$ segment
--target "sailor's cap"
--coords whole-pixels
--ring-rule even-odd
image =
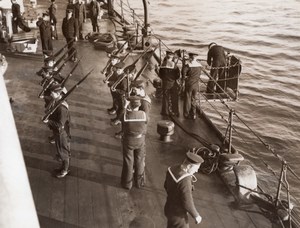
[[[213,42],[209,44],[208,46],[209,50],[212,46],[217,45],[215,42]]]
[[[114,68],[121,69],[125,67],[125,63],[121,61],[122,62],[120,62],[113,66],[116,67]]]
[[[65,12],[69,13],[73,13],[73,9],[69,8],[65,10],[67,11]]]
[[[195,164],[200,164],[204,162],[203,158],[200,156],[196,154],[191,152],[187,152],[186,154],[186,158],[190,163]]]
[[[169,50],[167,50],[166,53],[167,56],[174,56],[175,54],[173,51]]]
[[[117,49],[114,47],[107,47],[105,50],[107,53],[111,54]]]
[[[131,88],[135,87],[136,88],[143,88],[144,89],[145,88],[145,84],[143,80],[135,80],[137,81],[132,81],[130,85]]]
[[[140,105],[141,103],[141,97],[137,96],[130,96],[127,98],[131,105]]]
[[[49,16],[49,13],[47,12],[43,12],[45,13],[42,13],[43,18],[45,16]]]

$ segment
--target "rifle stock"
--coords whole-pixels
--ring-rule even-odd
[[[46,122],[48,119],[55,111],[67,98],[76,88],[78,88],[81,83],[92,73],[94,69],[91,70],[77,83],[64,95],[56,102],[52,109],[48,111],[42,119],[43,122]]]
[[[67,81],[72,75],[73,73],[76,69],[79,64],[79,62],[82,60],[78,60],[76,64],[74,65],[69,74],[65,77],[61,83],[61,85],[62,89],[65,85]]]

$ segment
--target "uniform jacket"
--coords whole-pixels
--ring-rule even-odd
[[[226,64],[226,59],[225,52],[223,47],[218,45],[214,45],[209,49],[207,57],[207,61],[208,65],[214,67],[225,66]]]
[[[50,21],[40,20],[38,20],[37,23],[36,23],[39,28],[40,32],[40,36],[45,38],[46,37],[47,37],[51,38],[52,32],[51,25]]]
[[[147,118],[148,118],[151,107],[151,99],[146,93],[146,96],[141,99],[141,105],[139,109],[140,110],[144,111],[146,114]]]
[[[86,18],[86,9],[85,4],[81,3],[83,4],[80,4],[77,2],[74,7],[75,9],[75,18],[79,20],[78,21],[82,23]]]
[[[173,61],[169,61],[165,60],[160,68],[159,72],[159,76],[162,80],[163,89],[171,89],[174,85],[175,81],[180,78],[180,71]]]
[[[126,92],[128,88],[128,84],[126,76],[116,87],[116,89],[119,94],[124,95]],[[116,76],[119,78],[124,76],[124,72],[123,74]]]
[[[99,16],[100,14],[100,6],[98,2],[96,1],[91,1],[90,6],[90,14],[91,18],[94,18]]]
[[[182,71],[182,75],[184,79],[185,77],[185,85],[186,87],[190,87],[194,85],[198,85],[195,83],[198,83],[200,79],[201,71],[202,67],[200,63],[194,62],[193,63],[189,62],[183,67]]]
[[[76,36],[78,28],[77,22],[74,17],[72,17],[69,19],[68,20],[66,16],[63,20],[62,27],[62,32],[65,38],[67,39],[74,38]]]
[[[68,135],[70,138],[70,118],[68,104],[65,102],[63,102],[54,112],[49,118],[49,120],[48,124],[50,128],[51,129],[52,129],[55,134],[59,134],[65,131]]]
[[[192,187],[193,189],[192,180],[192,176],[181,169],[180,164],[175,166],[169,167],[166,175],[166,179],[164,185],[164,187],[167,193],[167,199],[164,210],[166,216],[183,215],[187,212],[195,219],[199,214],[194,205],[194,202],[192,196]]]
[[[125,114],[124,112],[124,117],[122,126],[122,130],[125,138],[128,137],[132,136],[133,137],[140,135],[145,135],[147,130],[147,117],[145,112],[140,110],[138,111],[133,111],[126,109]]]

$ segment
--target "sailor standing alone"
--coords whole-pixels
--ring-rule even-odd
[[[165,214],[168,220],[167,228],[189,228],[188,219],[188,212],[195,220],[196,224],[199,224],[201,222],[202,218],[195,207],[194,202],[192,196],[193,184],[196,180],[196,178],[193,174],[197,172],[203,160],[199,155],[189,152],[186,154],[186,158],[182,164],[169,167],[166,176],[164,187],[167,193],[167,200],[164,209]]]

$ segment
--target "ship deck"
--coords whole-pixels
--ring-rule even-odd
[[[27,169],[30,184],[41,228],[80,228],[155,227],[159,228],[166,227],[166,219],[163,212],[166,195],[163,185],[167,168],[182,161],[188,148],[201,145],[176,127],[172,142],[166,143],[159,140],[159,136],[156,131],[156,123],[163,118],[160,114],[161,100],[153,98],[146,140],[146,186],[141,189],[124,190],[120,185],[120,180],[122,165],[122,148],[120,139],[114,139],[114,133],[119,131],[119,127],[110,126],[110,117],[106,110],[111,105],[111,98],[108,88],[103,82],[103,76],[100,72],[107,62],[106,52],[95,50],[88,41],[81,41],[76,44],[81,61],[73,76],[69,80],[66,87],[70,88],[93,67],[94,71],[80,87],[69,97],[68,102],[70,106],[72,139],[71,144],[71,173],[62,179],[58,179],[53,176],[53,170],[59,166],[58,162],[54,160],[55,146],[48,143],[48,137],[51,133],[46,125],[42,123],[41,118],[44,114],[44,101],[36,97],[41,89],[40,83],[41,79],[35,73],[42,65],[42,58],[38,59],[7,57],[9,65],[5,78],[9,96],[13,98],[12,108]],[[261,212],[257,207],[249,207],[244,210],[239,209],[233,196],[217,173],[208,175],[196,173],[197,180],[193,194],[195,204],[204,220],[198,227],[190,217],[190,227],[221,228],[254,227],[265,228],[272,227],[271,223]],[[180,121],[191,130],[210,142],[219,142],[215,134],[202,119],[192,120],[186,120],[180,117]],[[57,50],[65,44],[63,40],[54,41],[54,45]],[[69,72],[74,63],[68,63],[63,72]],[[154,92],[150,83],[147,89],[149,93]],[[132,62],[132,56],[127,62]]]

